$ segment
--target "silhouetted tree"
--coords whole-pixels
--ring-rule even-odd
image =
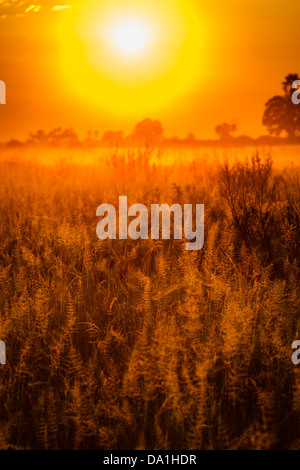
[[[231,134],[237,130],[237,126],[234,124],[224,123],[216,126],[215,131],[219,136],[220,139],[223,140],[227,140],[233,138],[233,137]]]
[[[101,140],[102,144],[102,145],[110,147],[113,146],[118,146],[122,144],[123,142],[123,131],[106,131],[103,135]]]
[[[31,144],[41,146],[47,146],[48,144],[48,136],[43,130],[39,130],[35,133],[30,133],[29,136],[28,143]]]
[[[146,119],[137,124],[135,127],[131,137],[134,143],[138,145],[151,145],[149,146],[157,145],[161,143],[163,138],[163,128],[161,122],[156,120]]]
[[[295,81],[299,80],[299,78],[298,74],[288,74],[285,78],[285,79],[282,83],[283,89],[286,94],[292,93],[294,90],[292,89],[292,85],[294,82]]]
[[[61,146],[64,147],[66,146],[69,147],[77,146],[79,143],[78,135],[76,133],[72,128],[66,129],[64,130],[60,128],[57,128],[49,132],[48,137],[50,146],[59,147]]]
[[[182,140],[182,144],[183,144],[187,146],[193,146],[197,145],[198,142],[196,136],[192,133],[188,133],[187,137]]]
[[[298,74],[288,74],[282,83],[284,94],[285,95],[275,96],[268,101],[265,106],[266,106],[263,117],[263,125],[267,127],[268,131],[272,134],[279,136],[282,132],[286,132],[291,140],[300,134],[300,106],[297,106],[292,103],[292,93],[296,90],[292,89],[292,85],[295,80],[299,80]]]
[[[68,129],[56,128],[47,133],[43,130],[39,130],[35,133],[30,133],[29,138],[27,142],[30,145],[35,145],[45,147],[49,146],[56,147],[66,147],[77,146],[79,145],[79,141],[78,137],[76,133],[72,128]]]

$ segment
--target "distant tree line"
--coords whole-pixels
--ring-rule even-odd
[[[123,131],[106,130],[101,137],[99,131],[89,130],[85,139],[80,140],[73,128],[66,129],[56,128],[47,133],[43,129],[30,134],[26,142],[20,142],[16,140],[12,140],[2,145],[9,147],[25,146],[32,147],[69,147],[73,148],[80,147],[100,147],[107,148],[111,147],[172,146],[240,146],[263,145],[274,145],[290,143],[300,143],[300,105],[293,104],[291,95],[295,92],[294,83],[300,79],[298,74],[288,74],[282,83],[283,94],[275,96],[266,102],[262,122],[270,134],[254,139],[246,135],[234,136],[237,131],[237,124],[225,122],[216,126],[215,131],[218,136],[218,140],[198,140],[194,134],[190,133],[183,140],[175,136],[170,138],[164,136],[163,127],[160,121],[147,118],[136,124],[131,134],[125,136]]]

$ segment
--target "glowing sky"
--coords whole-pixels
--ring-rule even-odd
[[[261,123],[264,104],[270,97],[281,92],[281,83],[286,73],[300,73],[299,29],[300,0],[234,0],[207,2],[188,0],[131,0],[110,0],[60,3],[44,0],[37,3],[12,1],[0,1],[0,79],[7,83],[7,104],[0,107],[0,139],[15,137],[23,138],[31,131],[42,128],[46,130],[56,127],[73,127],[83,136],[87,129],[131,131],[137,121],[147,117],[162,120],[167,136],[175,135],[184,136],[190,131],[203,138],[213,138],[215,125],[225,121],[238,123],[239,133],[256,136],[266,132]]]

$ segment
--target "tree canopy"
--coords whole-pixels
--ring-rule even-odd
[[[288,136],[291,140],[300,135],[300,106],[296,106],[292,101],[292,95],[295,90],[291,86],[296,80],[300,80],[298,74],[288,74],[282,84],[284,94],[275,96],[266,103],[263,118],[263,125],[267,127],[268,131],[272,134],[278,136],[283,132],[287,133]]]

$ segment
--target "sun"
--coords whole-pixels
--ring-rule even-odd
[[[115,116],[144,117],[150,114],[166,110],[175,105],[193,88],[201,75],[205,41],[205,25],[200,22],[197,0],[104,0],[100,2],[95,0],[79,1],[70,10],[70,14],[62,22],[57,31],[60,48],[60,72],[65,76],[67,93],[73,93],[90,106]]]
[[[151,33],[149,25],[147,23],[135,18],[127,18],[116,21],[112,24],[109,32],[108,33],[108,40],[110,41],[117,51],[128,56],[136,56],[146,52],[151,40]]]

